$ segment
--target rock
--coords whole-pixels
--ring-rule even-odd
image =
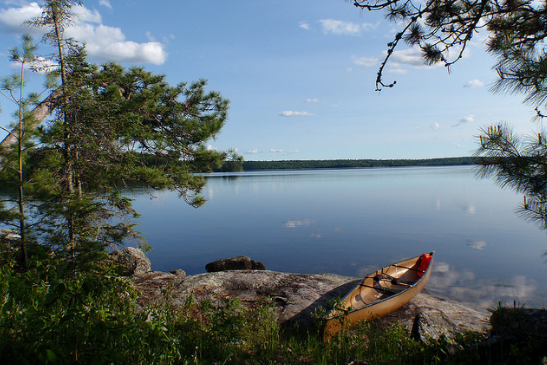
[[[232,270],[266,270],[265,266],[262,262],[258,262],[253,260],[246,256],[235,256],[237,257],[228,258],[219,260],[209,263],[205,266],[206,272],[216,272]]]
[[[0,229],[0,241],[10,242],[19,240],[21,238],[19,234],[16,231],[8,229]]]
[[[186,273],[184,270],[180,269],[175,269],[177,270],[173,270],[169,271],[169,273],[174,275],[179,278],[185,278],[187,274]]]
[[[4,259],[8,254],[11,255],[17,253],[20,247],[16,242],[20,239],[20,235],[15,231],[8,229],[0,229],[0,254]]]
[[[416,339],[421,341],[426,344],[430,344],[430,340],[439,340],[441,337],[452,338],[456,332],[456,326],[444,313],[439,310],[428,310],[418,314],[415,318],[412,330],[412,336]]]
[[[205,273],[187,277],[183,280],[176,280],[176,276],[144,276],[134,279],[135,285],[142,295],[139,300],[141,304],[167,304],[175,308],[182,307],[189,296],[193,296],[196,301],[211,300],[217,304],[229,297],[240,299],[243,305],[252,307],[259,298],[272,297],[276,305],[278,322],[284,325],[299,324],[301,328],[311,327],[316,324],[311,314],[322,307],[327,307],[329,300],[345,294],[358,283],[360,279],[331,274],[303,274],[285,273],[263,270],[242,270]],[[460,331],[471,330],[484,331],[489,328],[487,313],[478,312],[452,301],[421,293],[400,309],[380,320],[399,323],[411,331],[416,315],[429,310],[437,310]],[[167,290],[169,295],[162,294],[162,290]]]
[[[141,249],[131,247],[127,247],[120,250],[117,250],[110,253],[109,257],[114,261],[125,267],[127,275],[142,275],[150,271],[151,271],[151,264],[149,259]]]
[[[395,322],[399,323],[405,327],[411,332],[414,327],[416,317],[421,314],[429,312],[438,313],[442,313],[442,316],[450,321],[455,327],[453,332],[464,332],[469,330],[480,332],[490,329],[489,316],[489,312],[480,312],[448,299],[427,294],[427,288],[423,292],[414,297],[410,302],[398,310],[379,320],[389,323]],[[431,317],[426,314],[425,318]]]

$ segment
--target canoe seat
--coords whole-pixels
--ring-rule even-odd
[[[359,284],[359,286],[367,287],[370,288],[374,289],[387,293],[392,294],[396,294],[402,291],[406,290],[406,288],[398,288],[378,286],[372,286],[364,284]]]

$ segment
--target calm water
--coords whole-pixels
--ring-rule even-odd
[[[425,252],[436,251],[434,272],[426,289],[430,292],[463,302],[483,310],[501,301],[544,307],[547,303],[547,264],[543,255],[547,248],[547,234],[515,213],[522,196],[508,189],[501,189],[492,180],[475,178],[475,170],[471,167],[451,167],[447,168],[412,168],[288,171],[210,175],[203,193],[209,202],[197,210],[178,199],[176,193],[158,192],[152,200],[149,196],[136,196],[135,207],[142,215],[138,229],[154,248],[149,254],[153,269],[165,271],[182,268],[190,275],[203,272],[206,264],[217,259],[239,255],[245,255],[264,263],[269,270],[305,273],[329,272],[344,275],[360,277],[384,265]]]

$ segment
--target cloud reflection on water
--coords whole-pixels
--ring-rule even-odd
[[[283,223],[283,226],[287,228],[296,228],[308,226],[312,223],[312,220],[308,219],[304,220],[290,220]]]
[[[430,293],[444,297],[447,297],[480,311],[484,311],[495,307],[499,302],[504,303],[511,303],[515,302],[532,306],[541,306],[544,304],[531,302],[534,298],[538,284],[533,280],[521,275],[517,275],[503,282],[480,278],[474,272],[467,270],[457,271],[447,263],[440,262],[434,264],[433,271],[427,289]]]
[[[487,245],[488,244],[484,241],[476,241],[468,240],[467,242],[467,246],[469,246],[474,249],[479,250],[483,250]]]

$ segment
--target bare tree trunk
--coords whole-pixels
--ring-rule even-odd
[[[56,99],[61,93],[61,89],[56,89],[50,93],[48,97],[44,99],[41,103],[32,110],[30,114],[34,117],[31,119],[33,123],[27,126],[31,129],[35,128],[42,123],[45,118],[52,112],[54,107],[54,103]],[[0,143],[0,147],[9,147],[14,144],[18,142],[18,130],[19,126],[16,126]]]

